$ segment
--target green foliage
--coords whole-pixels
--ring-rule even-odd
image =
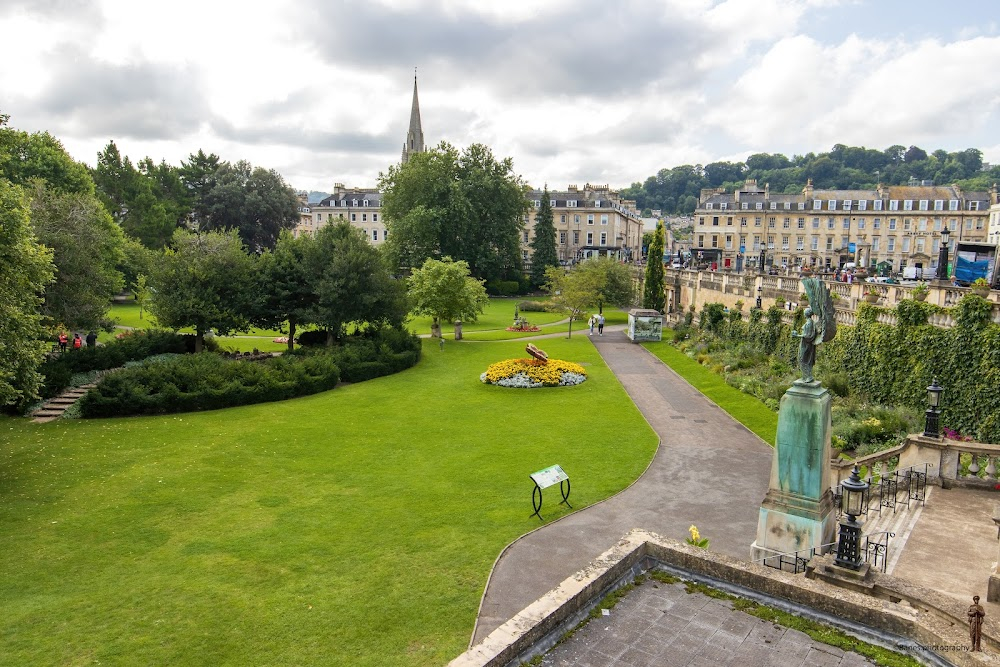
[[[664,250],[664,233],[662,223],[658,221],[648,249],[644,280],[643,303],[643,308],[655,310],[663,313],[665,303],[663,256]]]
[[[577,264],[568,271],[560,267],[550,267],[547,273],[547,281],[545,288],[552,296],[550,303],[552,308],[566,311],[574,320],[578,320],[583,313],[600,305],[623,307],[633,304],[635,291],[633,276],[629,267],[610,258],[592,258]]]
[[[236,232],[209,232],[201,235],[177,229],[173,241],[173,248],[168,250],[158,264],[150,280],[154,294],[150,309],[161,326],[175,328],[194,327],[199,352],[206,333],[211,329],[223,335],[236,331],[247,331],[250,327],[249,315],[256,295],[253,286],[257,277],[254,271],[254,259],[247,254]]]
[[[925,302],[908,299],[904,299],[897,304],[896,311],[897,324],[901,327],[921,326],[926,325],[931,315],[944,310],[939,307]]]
[[[720,333],[722,324],[725,316],[723,303],[706,303],[703,307],[699,322],[699,326],[703,330],[715,333]]]
[[[48,189],[57,194],[93,195],[95,190],[93,181],[86,166],[72,159],[58,140],[47,132],[28,134],[0,124],[0,179],[4,179],[15,185],[27,186],[40,182]]]
[[[39,310],[42,302],[41,295],[53,279],[52,253],[36,241],[29,222],[28,205],[21,189],[0,178],[0,407],[10,404],[24,405],[35,398],[41,377],[36,370],[43,358],[46,347]]]
[[[464,261],[454,261],[447,257],[443,261],[428,259],[408,279],[408,294],[413,304],[412,312],[419,315],[430,315],[438,322],[451,322],[457,319],[474,322],[485,309],[488,299],[483,282],[472,277],[468,263]]]
[[[56,395],[71,384],[72,375],[121,367],[131,362],[166,353],[184,353],[188,351],[184,336],[171,332],[159,330],[143,330],[124,333],[118,338],[97,347],[86,347],[47,358],[39,369],[45,379],[41,394],[44,399]]]
[[[521,285],[518,281],[512,280],[494,280],[486,282],[485,287],[489,295],[504,296],[511,296],[516,294],[521,291]]]
[[[387,328],[373,331],[369,336],[350,340],[344,346],[327,350],[289,354],[257,362],[229,360],[211,353],[156,359],[107,376],[79,402],[83,417],[104,417],[126,415],[161,414],[206,410],[280,400],[332,389],[341,378],[351,382],[358,382],[398,372],[414,366],[419,359],[420,339],[399,330]]]
[[[525,312],[546,312],[549,306],[548,306],[547,302],[541,301],[522,300],[518,302],[517,306],[520,311]]]
[[[550,200],[550,195],[546,185],[543,191],[538,212],[535,217],[533,236],[530,245],[532,251],[530,277],[532,286],[536,288],[541,287],[545,282],[546,270],[551,267],[559,267],[559,262],[556,247],[556,234]]]
[[[448,257],[467,262],[472,276],[484,280],[513,279],[521,275],[520,235],[527,206],[520,178],[514,173],[512,159],[496,160],[488,147],[476,143],[461,152],[444,141],[437,148],[412,155],[406,163],[392,166],[380,179],[379,187],[383,195],[382,211],[390,234],[385,246],[390,263],[395,267],[420,267],[426,260]]]

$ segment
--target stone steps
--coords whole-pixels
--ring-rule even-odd
[[[51,421],[61,417],[67,409],[71,407],[75,403],[92,388],[96,386],[95,382],[79,386],[65,391],[57,396],[46,401],[42,406],[31,413],[32,421],[36,423],[43,423]]]
[[[888,531],[893,534],[889,539],[889,548],[886,557],[886,571],[890,575],[920,515],[923,505],[920,501],[910,499],[909,506],[900,503],[899,499],[905,497],[906,490],[900,490],[897,495],[897,504],[894,512],[892,507],[881,507],[881,513],[870,511],[862,527],[862,536],[872,536],[874,540],[884,541],[884,535],[879,535]],[[925,491],[925,503],[930,497],[933,486],[926,486]],[[879,498],[875,496],[872,500],[872,504],[879,502]]]

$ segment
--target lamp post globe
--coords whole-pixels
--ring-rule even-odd
[[[927,387],[927,401],[928,407],[925,413],[925,428],[923,434],[924,437],[940,438],[940,414],[941,396],[944,390],[937,382],[936,378],[934,378],[931,385]]]

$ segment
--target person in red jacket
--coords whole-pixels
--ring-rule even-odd
[[[61,332],[58,336],[59,349],[62,352],[66,351],[68,342],[68,338],[66,332]]]
[[[73,341],[73,349],[80,349],[82,346],[82,340],[79,333],[75,333]]]

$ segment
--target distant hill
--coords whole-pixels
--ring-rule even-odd
[[[309,191],[308,196],[308,203],[313,204],[318,203],[324,199],[330,196],[329,193],[317,191]]]
[[[745,162],[717,162],[704,165],[685,165],[662,169],[656,174],[621,191],[623,198],[635,200],[639,209],[661,209],[663,214],[691,214],[695,209],[702,189],[723,187],[730,192],[749,178],[755,179],[762,188],[766,182],[773,193],[798,193],[810,178],[817,189],[873,189],[879,182],[888,185],[904,185],[929,181],[942,185],[958,184],[964,191],[983,191],[1000,180],[1000,166],[984,164],[981,151],[974,148],[953,152],[938,150],[929,153],[916,146],[895,145],[883,150],[837,144],[828,153],[796,155],[790,159],[784,155],[762,153],[749,156]]]

